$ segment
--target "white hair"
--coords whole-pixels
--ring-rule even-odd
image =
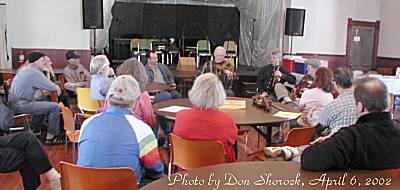
[[[90,65],[90,71],[91,75],[104,75],[104,73],[103,72],[106,67],[110,65],[110,63],[106,56],[104,55],[97,55],[91,60]]]
[[[112,82],[109,89],[108,94],[110,105],[114,106],[125,107],[130,107],[135,104],[138,100],[140,96],[141,93],[139,85],[135,78],[134,78],[130,75],[120,75]]]
[[[226,98],[226,93],[221,82],[215,74],[211,73],[205,73],[196,78],[196,79],[190,92],[189,93],[189,99],[192,104],[197,107],[201,109],[213,109],[215,110],[222,105],[223,105]]]

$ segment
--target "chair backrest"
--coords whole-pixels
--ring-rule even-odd
[[[84,190],[88,189],[103,190],[115,189],[116,190],[136,190],[138,189],[136,176],[133,170],[129,168],[125,167],[121,168],[95,168],[78,166],[73,164],[64,162],[60,162],[61,174],[62,190]]]
[[[199,40],[197,43],[197,51],[208,52],[210,53],[211,51],[210,44],[208,40]]]
[[[308,127],[294,128],[290,130],[285,140],[284,145],[285,146],[289,146],[296,147],[308,144],[313,140],[314,135],[316,131],[316,126],[310,126],[312,127]]]
[[[236,53],[237,51],[237,45],[235,41],[225,41],[224,43],[224,47],[227,52],[231,52],[234,53],[232,52]]]
[[[225,163],[225,152],[224,147],[222,143],[218,141],[192,140],[187,140],[180,137],[176,135],[171,133],[170,135],[171,147],[171,160],[172,164],[184,169],[190,169],[210,165]]]
[[[100,103],[97,101],[91,98],[90,93],[90,88],[78,88],[76,89],[77,97],[77,106],[84,111],[92,112],[96,112],[100,107]]]
[[[138,39],[138,49],[141,50],[151,50],[152,48],[152,44],[150,39]]]
[[[73,113],[72,112],[69,108],[65,107],[63,103],[61,101],[59,104],[61,111],[63,119],[64,125],[64,129],[67,131],[73,131],[74,129]]]
[[[179,60],[178,64],[176,69],[178,70],[185,71],[195,71],[196,69],[196,61],[194,57],[180,57]]]
[[[134,49],[136,49],[137,51],[138,47],[139,39],[131,39],[130,46],[131,46],[131,50]]]

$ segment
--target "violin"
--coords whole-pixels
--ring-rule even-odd
[[[219,71],[225,74],[228,80],[238,80],[239,78],[239,77],[235,71],[234,64],[232,62],[233,60],[231,56],[230,58],[226,60],[221,63],[217,63],[216,66],[217,71]]]

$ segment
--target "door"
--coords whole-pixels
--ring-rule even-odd
[[[373,57],[374,39],[375,29],[374,27],[366,26],[354,26],[352,29],[352,36],[350,56],[350,66],[352,70],[362,70],[363,72],[367,72],[371,70],[372,70],[373,62]]]
[[[346,54],[347,62],[349,66],[352,70],[360,70],[365,73],[375,69],[375,65],[376,61],[378,44],[379,32],[379,21],[375,22],[354,21],[349,19],[347,35],[347,45]]]

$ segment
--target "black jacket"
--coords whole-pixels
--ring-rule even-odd
[[[265,91],[269,93],[267,94],[273,94],[274,92],[274,90],[272,82],[273,78],[274,66],[273,67],[272,63],[261,68],[258,74],[257,81],[257,82],[258,91],[261,93]],[[281,83],[287,82],[294,85],[296,82],[296,78],[285,68],[281,66],[279,69],[279,70],[282,74]]]
[[[305,170],[320,171],[339,169],[363,169],[378,170],[396,168],[400,168],[400,130],[391,118],[391,114],[388,112],[383,112],[379,113],[371,113],[360,117],[354,125],[342,128],[330,138],[321,143],[310,146],[303,151],[301,158],[301,165]]]

